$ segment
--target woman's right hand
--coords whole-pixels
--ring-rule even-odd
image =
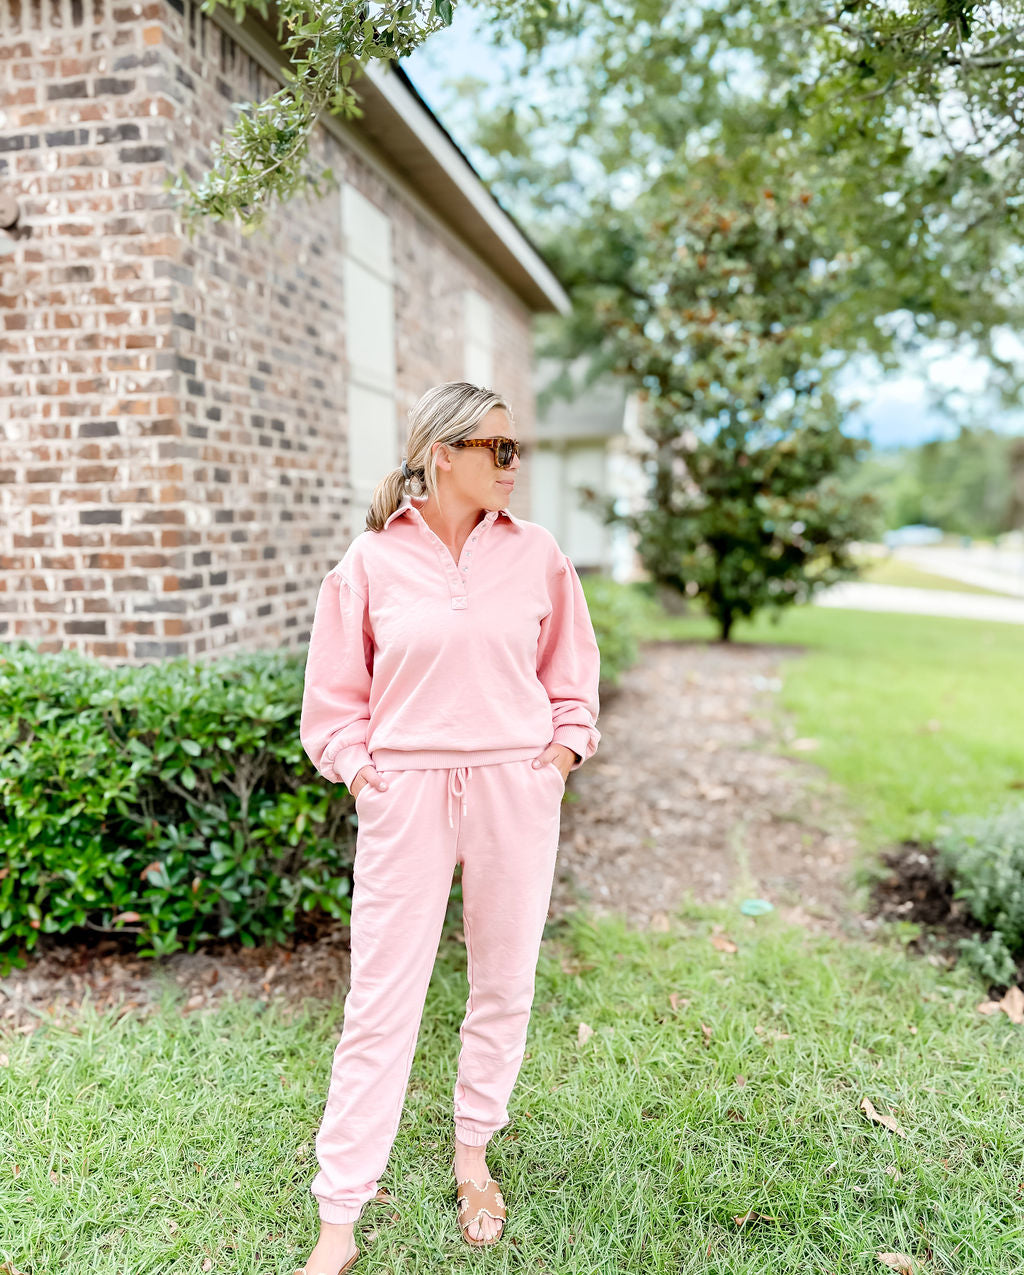
[[[372,765],[363,767],[357,774],[350,789],[353,800],[367,783],[373,784],[378,790],[385,791],[388,786],[386,782],[378,773]]]

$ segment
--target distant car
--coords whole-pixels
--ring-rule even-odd
[[[942,541],[944,533],[942,529],[924,524],[908,524],[899,528],[885,532],[883,538],[886,545],[891,548],[934,544]]]

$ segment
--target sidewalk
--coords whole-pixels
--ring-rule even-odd
[[[884,585],[854,581],[837,584],[815,595],[814,605],[847,609],[941,616],[1018,624],[1024,625],[1024,595],[1019,598],[931,589]]]

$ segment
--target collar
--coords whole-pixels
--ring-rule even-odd
[[[399,505],[386,520],[382,530],[386,530],[394,520],[412,510],[418,512],[421,505],[425,504],[428,498],[424,496],[413,497],[408,494],[403,494]],[[482,521],[484,525],[492,523],[498,518],[499,514],[503,515],[515,526],[521,528],[523,524],[522,520],[518,518],[507,509],[488,511]]]

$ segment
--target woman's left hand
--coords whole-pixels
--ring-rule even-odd
[[[562,776],[563,782],[567,781],[567,776],[578,755],[571,749],[566,746],[551,742],[545,749],[539,757],[534,760],[534,765],[538,767],[544,764],[555,764]]]

